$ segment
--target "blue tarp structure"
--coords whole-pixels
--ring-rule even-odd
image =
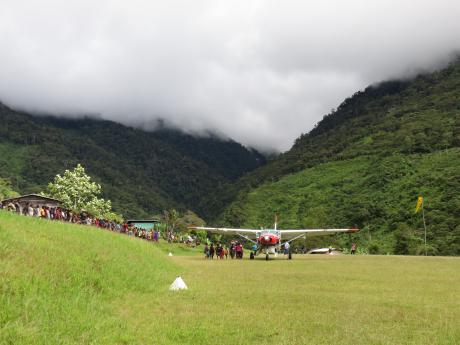
[[[155,229],[161,222],[158,220],[127,220],[127,224],[130,225],[134,226],[140,229],[149,230]]]

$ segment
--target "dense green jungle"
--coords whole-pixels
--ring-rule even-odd
[[[444,69],[403,81],[390,81],[371,86],[347,99],[335,110],[323,118],[312,131],[299,137],[292,149],[266,165],[243,177],[224,194],[229,204],[216,218],[218,223],[240,226],[269,226],[273,213],[280,213],[280,228],[323,227],[339,227],[358,226],[362,231],[353,238],[345,236],[323,239],[309,239],[309,246],[333,244],[343,247],[349,246],[351,241],[358,241],[359,246],[369,253],[425,254],[422,213],[414,213],[417,197],[423,195],[427,232],[427,254],[460,255],[460,61],[456,60]]]
[[[220,139],[212,135],[199,138],[170,129],[162,128],[149,132],[115,123],[88,118],[75,120],[43,116],[34,116],[0,105],[0,195],[42,191],[54,175],[81,163],[92,177],[103,186],[104,196],[112,200],[115,211],[127,216],[148,217],[170,207],[195,211],[211,225],[263,227],[271,226],[274,213],[279,214],[279,228],[328,227],[358,226],[362,230],[352,238],[345,235],[308,239],[306,246],[333,245],[347,248],[353,240],[366,252],[378,254],[394,253],[403,254],[460,255],[460,59],[443,69],[404,80],[382,82],[355,93],[322,119],[311,131],[300,136],[290,150],[268,161],[264,156],[233,141]],[[421,212],[413,212],[419,195],[424,196],[424,214],[426,221],[428,247],[423,246],[424,231]]]
[[[45,190],[56,174],[62,174],[65,169],[72,169],[80,162],[94,180],[102,185],[103,197],[111,200],[115,211],[126,217],[146,217],[159,213],[164,209],[175,208],[182,210],[192,209],[201,214],[206,214],[207,206],[203,202],[203,195],[210,195],[229,183],[234,181],[247,172],[265,164],[266,158],[256,151],[249,149],[230,139],[223,139],[211,134],[201,137],[183,133],[177,130],[160,127],[152,131],[146,131],[129,127],[110,121],[104,121],[92,118],[72,119],[43,116],[32,116],[0,104],[0,177],[16,191],[20,193],[35,193]]]

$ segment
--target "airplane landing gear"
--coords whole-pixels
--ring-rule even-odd
[[[253,260],[254,258],[254,253],[252,252],[250,252],[250,260]]]
[[[267,262],[269,259],[269,254],[266,254],[266,258],[265,258]]]
[[[290,261],[292,259],[292,255],[289,251],[288,258]]]

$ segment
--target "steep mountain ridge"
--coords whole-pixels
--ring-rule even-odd
[[[195,137],[172,129],[161,129],[151,132],[124,126],[114,122],[88,118],[82,119],[70,119],[50,117],[37,117],[13,110],[0,103],[0,176],[11,180],[14,188],[21,193],[36,192],[43,189],[53,176],[80,163],[87,168],[89,174],[102,184],[105,196],[113,201],[114,209],[126,216],[148,216],[167,208],[173,207],[194,210],[206,216],[206,206],[201,204],[202,196],[209,194],[259,166],[265,163],[265,158],[256,151],[248,149],[233,141],[221,139],[215,136]]]
[[[223,194],[225,201],[231,203],[216,219],[215,223],[236,226],[267,226],[275,212],[280,212],[280,227],[358,226],[364,229],[358,237],[360,243],[376,252],[421,253],[420,230],[423,226],[420,215],[412,216],[416,198],[421,194],[425,196],[428,237],[431,242],[430,252],[440,254],[460,254],[460,61],[458,60],[442,70],[406,81],[392,81],[369,87],[347,99],[334,111],[317,124],[313,130],[297,139],[293,148],[273,161],[245,176]],[[338,244],[345,245],[345,238],[337,238]],[[396,247],[404,241],[404,246]]]
[[[371,86],[347,99],[334,111],[326,116],[309,132],[300,136],[291,149],[263,167],[243,178],[244,182],[254,185],[260,182],[283,176],[323,162],[344,159],[360,155],[391,154],[397,151],[404,154],[417,153],[426,153],[448,148],[460,146],[460,58],[446,68],[428,75],[421,75],[410,81],[390,81]]]

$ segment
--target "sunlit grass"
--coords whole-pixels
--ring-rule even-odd
[[[101,230],[20,217],[0,212],[0,344],[11,344],[332,344],[460,344],[460,262],[458,258],[375,256],[295,256],[291,262],[282,257],[268,262],[264,260],[204,260],[199,249],[178,248],[162,242],[159,247],[154,244]],[[187,291],[169,292],[167,287],[180,273],[189,287]],[[173,251],[173,258],[165,255]]]

